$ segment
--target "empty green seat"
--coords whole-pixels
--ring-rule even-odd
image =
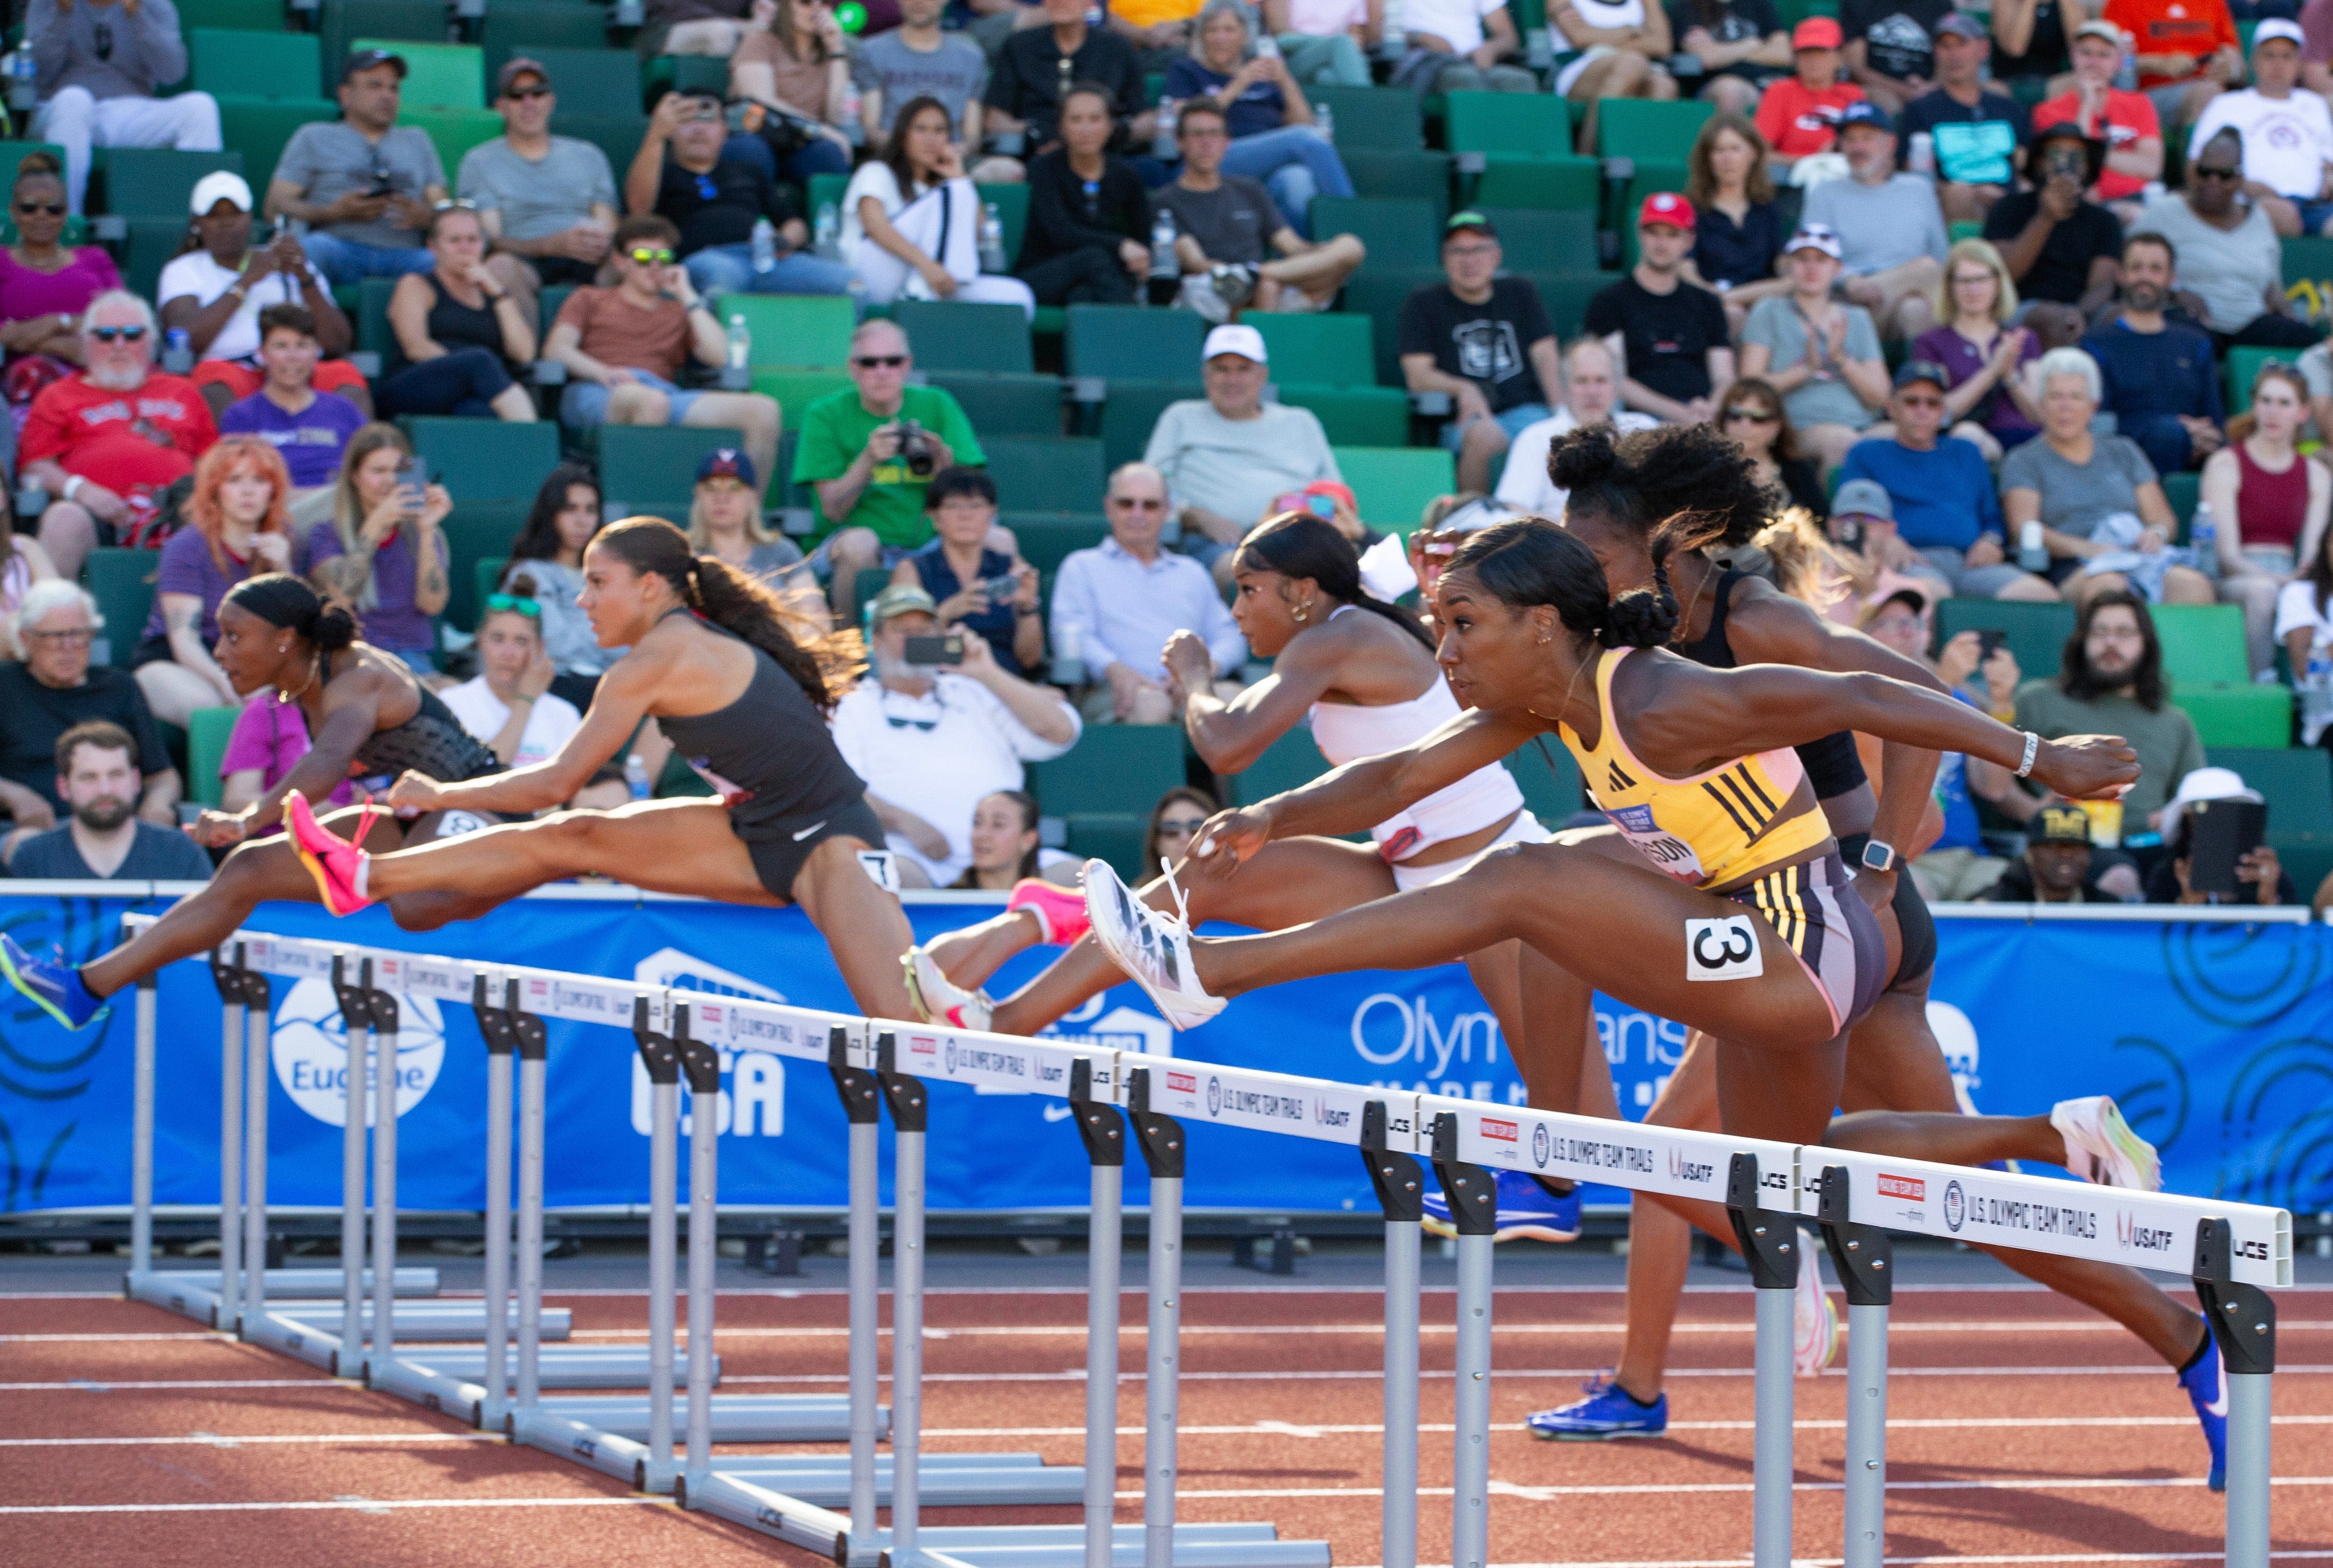
[[[459,502],[441,525],[448,550],[449,595],[443,618],[458,630],[474,631],[481,602],[476,591],[479,561],[509,556],[533,502],[531,492],[526,499]],[[685,512],[675,520],[685,521]]]
[[[585,112],[571,106],[572,100],[562,93],[549,128],[553,133],[592,143],[607,157],[620,190],[621,178],[643,140],[648,121],[644,114],[628,109],[617,113]],[[458,169],[448,172],[458,176]]]
[[[1407,393],[1392,387],[1326,386],[1282,382],[1275,387],[1280,403],[1311,411],[1320,422],[1324,435],[1333,446],[1401,446],[1409,439],[1409,401]]]
[[[380,48],[397,53],[407,62],[408,73],[403,81],[399,101],[406,109],[482,110],[487,105],[483,52],[475,46],[441,43],[408,42],[388,38],[359,37],[349,43],[349,53]]]
[[[1374,529],[1406,535],[1417,525],[1429,502],[1455,490],[1454,458],[1443,449],[1344,447],[1332,449],[1340,474],[1354,492],[1362,519]]]
[[[420,128],[431,138],[449,182],[456,177],[462,159],[471,148],[504,135],[504,125],[498,114],[484,109],[420,108],[408,105],[400,110],[398,124]]]
[[[1367,252],[1365,265],[1369,270],[1429,268],[1439,266],[1439,218],[1435,205],[1423,200],[1375,197],[1339,198],[1316,196],[1311,206],[1310,220],[1316,237],[1351,233],[1363,243]]]
[[[1938,601],[1936,616],[1937,647],[1965,630],[2004,632],[2005,644],[2025,680],[2051,677],[2060,670],[2063,646],[2074,629],[2075,618],[2072,606],[2063,603],[2038,603],[1954,597]]]
[[[193,187],[206,175],[219,170],[244,173],[244,157],[240,151],[193,152],[167,149],[123,148],[109,150],[102,172],[103,212],[126,217],[167,218],[184,225]]]
[[[1445,142],[1451,153],[1497,153],[1540,157],[1569,157],[1574,153],[1570,104],[1563,98],[1552,95],[1472,91],[1448,93],[1445,100]]]
[[[1601,266],[1596,215],[1592,206],[1558,209],[1536,207],[1484,207],[1481,209],[1495,225],[1502,245],[1512,266],[1518,262],[1536,267],[1558,267],[1572,272]]]
[[[1580,157],[1530,157],[1488,154],[1483,171],[1474,178],[1467,199],[1475,206],[1532,207],[1595,210],[1602,186],[1601,172],[1596,159]]]
[[[258,193],[280,163],[283,150],[302,124],[332,120],[340,112],[336,104],[319,98],[289,97],[275,99],[216,94],[224,143],[238,149],[245,159],[246,177]]]
[[[2288,288],[2304,281],[2315,283],[2321,291],[2333,285],[2333,239],[2319,235],[2285,237],[2281,242],[2282,281]]]
[[[982,437],[986,469],[997,484],[1001,506],[1016,512],[1090,513],[1099,507],[1107,482],[1101,442],[1089,438]]]
[[[1598,101],[1598,158],[1623,156],[1640,161],[1686,162],[1701,128],[1714,111],[1713,104],[1696,100],[1607,99]]]
[[[116,667],[128,669],[151,615],[158,554],[153,550],[101,548],[91,551],[84,562],[81,581],[96,600],[103,624],[101,634],[110,644],[109,662]]]
[[[1207,322],[1192,311],[1114,305],[1078,304],[1068,307],[1065,353],[1066,371],[1072,377],[1128,378],[1153,380],[1198,377]]]
[[[2162,650],[2164,674],[2173,683],[2244,682],[2250,679],[2241,607],[2231,605],[2188,606],[2165,604],[2150,607]]]
[[[1327,105],[1333,113],[1334,142],[1341,156],[1362,150],[1414,151],[1423,148],[1422,118],[1416,96],[1407,89],[1322,84],[1304,86],[1306,99],[1314,106],[1316,122],[1320,106]]]
[[[1063,405],[1060,381],[1055,378],[1032,374],[988,375],[976,372],[934,371],[926,376],[928,383],[953,395],[984,440],[992,435],[1057,436],[1062,434]]]
[[[2250,407],[2253,382],[2262,367],[2272,360],[2290,364],[2298,356],[2290,349],[2232,347],[2227,350],[2223,367],[2225,406],[2230,416],[2247,411]]]
[[[1059,571],[1064,559],[1073,551],[1098,547],[1109,533],[1106,518],[1099,514],[1064,516],[1057,513],[1038,514],[1007,511],[1000,512],[999,523],[1013,531],[1022,559],[1037,568],[1049,584]]]
[[[1271,357],[1270,369],[1272,380],[1338,387],[1369,387],[1375,383],[1373,332],[1369,317],[1347,313],[1296,314],[1254,312],[1243,319],[1262,333]]]
[[[1552,329],[1559,339],[1567,340],[1580,332],[1588,307],[1595,295],[1618,282],[1613,274],[1599,271],[1531,272],[1524,273],[1538,289]]]
[[[1445,153],[1358,150],[1341,154],[1358,196],[1426,200],[1435,208],[1437,225],[1449,209],[1451,158]]]
[[[722,296],[716,309],[725,325],[732,317],[743,316],[753,339],[751,363],[755,366],[787,366],[839,369],[846,365],[855,320],[853,304],[848,297],[830,295],[734,295]]]
[[[183,0],[176,7],[182,35],[190,39],[198,29],[233,30],[249,33],[276,33],[285,27],[286,18],[283,0]]]
[[[2186,533],[2200,496],[2200,473],[2190,471],[2159,476],[2159,483],[2178,525],[2179,543],[2186,543]]]
[[[2207,751],[2225,747],[2271,748],[2291,743],[2294,693],[2280,684],[2265,685],[2246,682],[2171,684],[2171,700],[2189,715]]]
[[[515,53],[537,59],[552,71],[554,87],[562,92],[580,92],[600,102],[638,104],[640,94],[638,60],[633,51],[607,49],[607,12],[571,0],[492,0],[478,33],[489,99],[494,90],[493,75]],[[585,53],[609,56],[623,68],[621,80],[589,79],[580,71],[569,81],[573,56]],[[569,57],[566,65],[550,57],[554,54]]]
[[[1139,885],[1156,875],[1156,868],[1144,868],[1140,864],[1148,822],[1148,813],[1101,813],[1072,811],[1062,816],[1065,851],[1081,859],[1102,859],[1132,885]]]
[[[901,300],[892,309],[893,320],[908,334],[917,370],[974,371],[1028,374],[1033,370],[1027,317],[1018,305]]]
[[[242,709],[235,706],[211,706],[193,710],[188,717],[187,794],[196,804],[215,808],[221,805],[223,781],[220,766]]]
[[[782,415],[789,415],[798,425],[803,410],[819,399],[851,386],[846,372],[840,369],[761,366],[752,370],[751,389],[776,400]]]
[[[610,515],[648,514],[685,520],[690,502],[697,464],[706,454],[719,447],[744,445],[741,431],[713,427],[600,425],[598,445],[603,502]]]
[[[2267,844],[2275,849],[2299,897],[2306,902],[2333,867],[2333,756],[2319,746],[2262,750],[2232,748],[2213,749],[2210,762],[2235,770],[2249,787],[2261,791],[2268,804]]]
[[[1080,813],[1120,813],[1147,818],[1164,791],[1184,782],[1184,735],[1179,726],[1112,724],[1087,726],[1076,745],[1060,758],[1029,764],[1030,786],[1049,815],[1064,815],[1073,809]]]
[[[188,36],[192,87],[215,94],[231,94],[274,100],[287,99],[312,100],[321,67],[318,41],[312,33],[277,32],[257,33],[204,26]]]
[[[414,417],[408,425],[416,450],[437,483],[443,483],[457,503],[478,501],[515,500],[531,502],[560,458],[559,427],[552,423],[514,424],[498,420],[446,417]]]
[[[1388,270],[1381,272],[1372,267],[1355,274],[1346,284],[1343,299],[1344,313],[1367,316],[1371,320],[1375,359],[1375,378],[1381,386],[1398,387],[1404,384],[1398,363],[1398,327],[1401,306],[1417,288],[1442,284],[1445,280],[1438,269]]]
[[[1144,457],[1153,428],[1167,406],[1174,402],[1205,397],[1205,387],[1195,376],[1188,381],[1163,381],[1120,378],[1109,380],[1107,398],[1101,407],[1099,428],[1106,465],[1110,470]]]

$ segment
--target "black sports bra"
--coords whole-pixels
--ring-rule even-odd
[[[1795,747],[1818,801],[1842,796],[1868,782],[1851,731],[1840,731]],[[1739,665],[1726,636],[1731,595],[1736,584],[1751,575],[1728,567],[1720,570],[1709,624],[1703,636],[1690,644],[1675,645],[1675,653],[1708,667],[1732,669]]]
[[[396,777],[409,770],[441,782],[457,782],[503,771],[504,766],[485,743],[468,732],[434,693],[416,681],[420,703],[414,715],[400,724],[376,731],[356,749],[351,763],[351,777]]]

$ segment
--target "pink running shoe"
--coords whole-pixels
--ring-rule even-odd
[[[360,891],[365,883],[369,855],[338,837],[317,823],[306,797],[295,789],[285,798],[284,826],[289,841],[318,886],[321,903],[336,917],[348,915],[375,902]],[[370,804],[360,817],[355,833],[360,840],[376,812]]]
[[[1027,911],[1038,921],[1042,942],[1048,944],[1068,946],[1075,943],[1090,930],[1083,892],[1031,877],[1016,883],[1008,896],[1007,911]]]

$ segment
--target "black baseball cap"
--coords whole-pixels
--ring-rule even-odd
[[[1915,359],[1903,363],[1893,377],[1892,385],[1895,389],[1901,389],[1909,385],[1923,382],[1932,384],[1940,391],[1948,390],[1951,385],[1949,374],[1943,367],[1933,361]]]
[[[2093,842],[2089,815],[2079,806],[2058,806],[2040,808],[2028,826],[2028,837],[2031,842],[2089,845]]]
[[[1478,231],[1487,237],[1496,239],[1498,235],[1495,226],[1486,215],[1477,210],[1467,209],[1453,214],[1445,225],[1445,239],[1451,235],[1465,230]]]
[[[347,56],[339,80],[344,85],[354,74],[386,64],[394,67],[398,78],[401,82],[408,73],[408,64],[402,56],[388,50],[375,48],[355,52]]]

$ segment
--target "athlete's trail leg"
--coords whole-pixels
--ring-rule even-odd
[[[1014,955],[1042,942],[1042,932],[1035,915],[1025,910],[1014,910],[938,936],[923,945],[952,983],[970,990],[982,985]]]
[[[858,858],[859,852],[870,847],[856,837],[838,837],[817,845],[794,879],[793,897],[823,936],[858,1008],[872,1017],[913,1020],[914,1015],[898,958],[913,942],[913,933],[898,897],[874,882]]]
[[[1632,1196],[1627,1279],[1626,1334],[1614,1381],[1638,1401],[1648,1403],[1662,1392],[1668,1347],[1691,1260],[1693,1223],[1669,1205],[1640,1192]],[[1714,1066],[1715,1041],[1697,1031],[1689,1037],[1686,1051],[1647,1119],[1648,1125],[1714,1131],[1718,1119]],[[1704,1228],[1730,1241],[1730,1223],[1718,1205],[1695,1204],[1695,1209],[1706,1209]]]

